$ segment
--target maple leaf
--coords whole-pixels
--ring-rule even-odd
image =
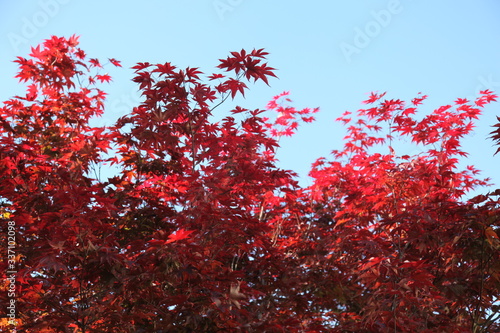
[[[381,99],[386,94],[385,92],[381,94],[375,93],[373,91],[370,95],[369,99],[368,99],[364,101],[363,100],[363,104],[372,104]]]
[[[95,58],[91,58],[90,60],[89,58],[89,61],[93,67],[103,68],[102,67],[102,66],[99,61],[99,60]]]
[[[153,81],[153,80],[150,73],[146,72],[138,72],[138,75],[133,78],[132,81],[138,83],[140,83],[139,87],[141,88],[139,89],[143,89],[152,85]]]
[[[202,74],[202,72],[197,68],[189,68],[189,66],[186,70],[186,76],[190,79],[199,79],[199,78],[198,74]]]
[[[84,58],[85,60],[86,54],[83,50],[79,49],[75,52],[75,54],[78,58],[83,60]]]
[[[30,56],[35,58],[42,59],[43,57],[43,53],[41,51],[41,45],[37,45],[39,46],[33,47],[31,49],[31,53],[29,54]]]
[[[105,74],[103,75],[96,75],[95,77],[102,82],[110,82],[111,80],[111,76],[107,75],[109,74]]]
[[[113,58],[110,58],[108,59],[110,63],[117,67],[122,67],[121,62]]]
[[[235,109],[231,110],[231,113],[235,114],[242,113],[248,111],[248,109],[243,108],[239,106],[236,106]]]
[[[152,65],[148,62],[143,62],[145,63],[140,62],[138,63],[134,66],[131,68],[133,69],[137,70],[135,71],[137,72],[141,70],[143,70],[151,66]]]
[[[152,72],[157,72],[163,74],[173,74],[176,67],[171,64],[170,62],[165,62],[167,63],[155,65],[157,66],[156,67]]]
[[[224,78],[225,76],[221,74],[213,74],[209,76],[208,77],[209,80],[214,80]]]
[[[225,82],[225,86],[231,91],[231,97],[234,99],[238,91],[244,96],[244,91],[247,87],[243,82],[230,78]]]
[[[261,58],[265,58],[269,53],[264,51],[264,49],[254,49],[253,51],[252,49],[251,55],[255,57]]]
[[[249,62],[245,65],[247,65],[247,69],[244,75],[248,78],[253,78],[255,82],[259,79],[263,80],[267,85],[269,85],[268,78],[268,76],[277,77],[273,72],[275,69],[271,67],[267,66],[267,63],[260,66],[255,65],[259,62],[255,61],[257,62]]]
[[[166,244],[189,238],[189,235],[193,233],[195,231],[193,230],[186,230],[181,228],[172,234],[168,236],[168,241],[167,239]]]
[[[422,104],[423,101],[428,97],[427,95],[423,95],[423,96],[412,99],[412,103],[414,106],[418,106],[418,105]],[[420,93],[419,94],[420,96]]]
[[[76,47],[79,43],[79,40],[80,36],[73,34],[67,41],[68,46],[72,47]]]
[[[37,86],[33,84],[28,86],[28,94],[26,95],[26,99],[29,101],[33,101],[37,98],[38,92]]]

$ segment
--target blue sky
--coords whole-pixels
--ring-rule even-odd
[[[342,148],[343,128],[333,120],[346,110],[354,111],[362,107],[361,103],[371,91],[387,92],[389,98],[412,99],[419,91],[430,96],[420,109],[424,114],[459,97],[475,97],[479,90],[488,89],[500,91],[500,2],[496,0],[447,0],[435,1],[427,0],[293,1],[235,0],[179,0],[114,1],[41,0],[37,1],[0,1],[0,101],[23,92],[23,88],[13,77],[17,70],[12,61],[17,56],[27,56],[30,47],[54,35],[69,36],[73,34],[80,35],[81,46],[89,56],[104,59],[112,57],[122,61],[123,69],[108,67],[114,81],[104,88],[109,94],[106,115],[98,124],[110,124],[139,101],[135,85],[131,82],[132,72],[129,68],[137,62],[170,62],[180,67],[199,67],[206,73],[211,74],[219,58],[225,58],[229,52],[243,49],[264,48],[269,52],[269,65],[276,68],[279,79],[270,79],[271,88],[262,83],[251,87],[245,99],[235,101],[246,108],[261,108],[276,94],[288,89],[296,107],[321,107],[316,123],[303,125],[296,136],[282,140],[279,152],[280,166],[298,172],[303,186],[310,183],[307,176],[310,165],[316,158],[329,155],[330,150]],[[500,111],[500,103],[488,106],[473,135],[465,138],[464,149],[472,154],[464,164],[474,164],[496,183],[500,184],[499,164],[500,156],[493,157],[495,148],[487,137]],[[226,108],[218,108],[219,116],[223,116],[235,103],[227,103]],[[412,153],[414,148],[409,148],[400,154]]]

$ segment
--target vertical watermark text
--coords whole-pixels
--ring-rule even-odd
[[[16,239],[16,226],[15,221],[9,219],[10,215],[9,213],[4,213],[3,218],[7,220],[7,246],[6,250],[7,254],[7,269],[5,273],[6,278],[7,282],[7,295],[8,301],[6,305],[6,310],[8,321],[8,325],[15,327],[17,322],[16,318],[17,314],[16,307],[16,277],[17,273],[16,260],[17,255],[16,246],[17,246]]]

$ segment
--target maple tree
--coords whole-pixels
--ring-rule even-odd
[[[472,166],[460,170],[461,139],[470,132],[483,107],[497,98],[491,91],[483,91],[475,101],[460,99],[419,119],[417,109],[427,97],[420,95],[410,102],[384,99],[384,94],[371,93],[365,108],[352,115],[347,111],[338,120],[348,126],[343,150],[333,152],[332,159],[319,158],[311,168],[312,186],[301,188],[294,173],[276,166],[276,151],[280,137],[293,135],[301,122],[312,122],[318,109],[294,109],[286,92],[273,98],[265,109],[250,110],[237,106],[223,119],[215,122],[211,113],[228,99],[245,94],[248,82],[267,81],[275,71],[265,63],[265,50],[233,52],[219,63],[219,73],[206,76],[197,68],[178,69],[172,64],[139,63],[133,67],[143,101],[110,127],[92,127],[88,120],[103,115],[106,95],[99,85],[111,82],[111,76],[100,72],[106,65],[122,66],[118,60],[110,58],[107,65],[86,55],[75,37],[53,37],[31,51],[30,59],[18,58],[20,82],[28,82],[27,93],[4,102],[0,109],[1,233],[4,245],[9,225],[15,225],[17,329],[26,332],[486,332],[498,330],[500,273],[499,190],[466,200],[467,192],[486,183]],[[421,148],[421,153],[410,156],[397,154],[398,140],[409,139]],[[2,251],[2,304],[9,302],[6,257]],[[102,164],[114,164],[119,172],[103,181],[96,171]],[[491,137],[498,141],[498,130]]]
[[[317,214],[323,215],[316,224],[311,248],[327,255],[315,256],[310,273],[319,274],[332,284],[320,291],[328,297],[324,298],[343,330],[377,332],[488,332],[498,326],[498,293],[499,283],[498,200],[493,196],[478,196],[466,202],[459,201],[467,191],[486,182],[475,177],[477,171],[471,166],[460,172],[457,157],[467,155],[460,148],[460,139],[470,132],[482,106],[496,99],[491,91],[484,91],[474,104],[460,98],[452,105],[442,106],[420,120],[411,117],[427,96],[419,96],[408,106],[401,100],[382,100],[384,94],[372,94],[366,103],[372,107],[359,110],[355,116],[347,112],[337,120],[350,125],[343,151],[334,151],[334,161],[318,160],[310,174],[316,181],[310,190]],[[413,156],[397,155],[393,146],[397,137],[410,137],[412,142],[422,145],[422,152]],[[368,151],[376,145],[387,146],[387,153]],[[385,136],[378,134],[383,128],[383,124],[387,124]]]

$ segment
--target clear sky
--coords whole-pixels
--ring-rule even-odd
[[[65,36],[80,35],[81,46],[89,56],[104,59],[112,57],[122,61],[123,69],[108,67],[114,81],[103,88],[109,93],[106,115],[98,124],[110,124],[139,101],[130,68],[137,62],[170,62],[180,67],[200,67],[206,74],[211,74],[219,58],[224,58],[233,50],[264,48],[269,52],[269,65],[276,68],[279,79],[270,79],[271,88],[262,83],[250,86],[246,99],[236,101],[246,108],[263,108],[271,97],[288,89],[296,107],[321,107],[316,123],[303,125],[296,136],[282,140],[278,155],[281,167],[299,172],[303,186],[310,183],[307,176],[310,165],[316,158],[329,155],[330,150],[342,148],[343,127],[333,121],[345,110],[356,111],[371,91],[387,92],[387,97],[409,100],[421,92],[430,96],[420,110],[424,113],[454,101],[458,97],[474,98],[479,90],[488,89],[500,92],[500,1],[496,0],[373,0],[339,1],[202,0],[88,1],[67,0],[13,1],[1,0],[0,8],[0,101],[24,91],[14,78],[17,68],[12,62],[16,56],[27,56],[31,47],[54,35]],[[465,139],[464,149],[472,154],[464,164],[473,164],[500,186],[500,156],[492,157],[495,149],[487,137],[500,111],[500,103],[488,106],[474,134]],[[217,111],[221,117],[233,106],[229,103]]]

